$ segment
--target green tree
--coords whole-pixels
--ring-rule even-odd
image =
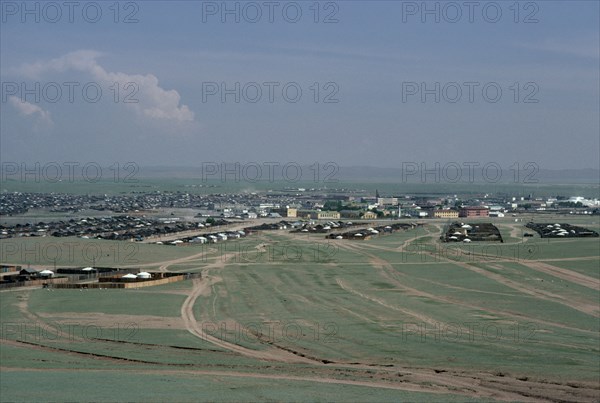
[[[324,204],[324,209],[330,211],[339,211],[343,208],[341,200],[327,200]]]

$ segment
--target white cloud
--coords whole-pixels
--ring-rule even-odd
[[[9,101],[19,112],[22,116],[30,116],[36,119],[39,119],[39,123],[48,125],[52,125],[53,123],[49,112],[45,110],[38,106],[23,100],[15,96],[9,96]]]
[[[87,73],[104,88],[108,88],[119,82],[119,101],[133,109],[140,115],[152,118],[185,122],[194,120],[194,114],[187,105],[181,104],[181,95],[175,90],[166,90],[160,87],[158,78],[151,74],[128,74],[120,72],[109,72],[98,63],[96,59],[103,55],[99,52],[88,50],[81,50],[44,62],[38,62],[22,66],[20,71],[28,77],[38,77],[47,71],[64,72],[72,70]],[[131,102],[124,102],[127,96]]]
[[[38,78],[44,73],[48,71],[55,71],[62,72],[70,70],[85,71],[91,71],[97,64],[96,59],[104,54],[91,50],[79,50],[81,51],[71,52],[58,58],[44,61],[40,61],[33,63],[25,64],[19,68],[19,71],[26,76],[33,79]]]

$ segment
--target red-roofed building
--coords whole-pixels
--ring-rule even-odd
[[[489,209],[485,207],[469,206],[460,209],[459,216],[460,217],[489,217]]]

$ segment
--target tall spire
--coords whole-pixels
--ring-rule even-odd
[[[376,190],[376,198],[379,199],[380,197],[378,190],[377,188]]]

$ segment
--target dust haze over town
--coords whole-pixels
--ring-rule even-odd
[[[0,6],[0,381],[2,401],[480,401],[599,401],[600,262],[600,4],[588,1],[113,1],[1,1]]]

